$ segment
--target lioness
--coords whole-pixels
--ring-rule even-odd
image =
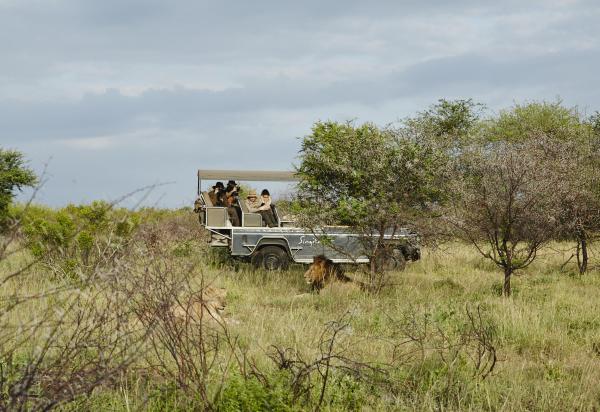
[[[225,321],[222,315],[226,305],[226,289],[207,286],[199,293],[193,295],[185,302],[178,303],[172,306],[171,311],[173,317],[179,320],[195,322],[208,321],[213,320],[220,324],[224,324]]]
[[[304,277],[307,283],[311,285],[311,290],[319,292],[326,284],[336,280],[343,282],[354,282],[351,278],[345,275],[342,267],[323,255],[318,255],[313,258],[313,262],[307,271],[305,272]],[[354,283],[361,285],[358,281]]]

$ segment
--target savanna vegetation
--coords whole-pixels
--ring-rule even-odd
[[[599,117],[587,117],[558,103],[530,103],[487,116],[482,106],[468,101],[442,101],[395,126],[383,128],[370,124],[319,122],[303,141],[298,172],[302,179],[289,209],[306,227],[340,222],[368,235],[406,226],[421,233],[423,257],[402,271],[385,271],[386,247],[377,235],[364,242],[374,263],[366,267],[347,267],[352,278],[378,286],[365,291],[350,284],[332,284],[317,294],[308,293],[301,265],[284,272],[265,272],[228,258],[220,249],[210,249],[191,209],[171,210],[147,209],[131,210],[103,201],[55,209],[32,203],[11,203],[16,190],[37,182],[17,152],[18,161],[1,163],[5,203],[0,250],[0,410],[220,410],[597,410],[600,406],[600,274],[595,241],[600,220]],[[218,318],[208,310],[213,303],[202,292],[225,288],[226,308]],[[188,315],[194,301],[200,304],[199,318]]]

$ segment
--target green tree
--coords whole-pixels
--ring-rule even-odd
[[[576,242],[575,254],[579,273],[584,275],[588,268],[589,254],[588,250],[591,242],[595,240],[600,229],[600,118],[597,111],[592,117],[583,120],[578,116],[579,122],[575,131],[571,133],[571,138],[563,140],[558,157],[566,158],[568,160],[560,162],[554,164],[561,167],[561,172],[570,189],[562,201],[563,216],[561,221],[562,235]]]
[[[5,226],[8,213],[8,208],[16,193],[26,187],[34,186],[37,182],[37,178],[34,172],[30,169],[26,167],[22,153],[14,150],[7,150],[0,148],[0,227]]]
[[[486,141],[499,141],[516,142],[534,139],[543,134],[553,140],[563,140],[582,139],[587,133],[588,128],[582,121],[581,117],[576,108],[568,108],[563,106],[561,100],[554,102],[531,102],[524,104],[517,104],[510,108],[500,112],[498,116],[487,121],[482,129],[482,138]]]
[[[538,250],[552,240],[559,238],[574,239],[579,272],[583,274],[587,270],[590,235],[600,229],[600,169],[599,164],[600,154],[597,135],[594,131],[593,118],[586,122],[576,109],[564,108],[561,103],[534,102],[501,111],[498,116],[483,121],[474,130],[474,136],[453,159],[456,165],[453,169],[453,209],[448,215],[462,237],[471,242],[483,256],[491,260],[503,269],[505,277],[503,290],[505,295],[510,295],[511,289],[510,280],[513,273],[528,266],[536,257]]]
[[[383,263],[389,258],[390,251],[384,240],[386,233],[397,233],[402,227],[415,228],[418,222],[428,211],[433,203],[440,201],[444,195],[437,181],[442,159],[431,149],[397,135],[391,130],[379,128],[373,124],[367,123],[357,126],[349,123],[328,122],[316,122],[312,129],[312,133],[304,138],[300,152],[298,195],[302,210],[301,223],[307,227],[321,227],[327,225],[341,224],[349,226],[362,235],[363,244],[371,261],[372,283],[376,280],[374,275],[382,273]]]
[[[480,130],[482,143],[506,142],[513,144],[543,140],[547,142],[546,150],[538,152],[538,156],[545,157],[546,171],[562,177],[561,186],[567,185],[568,190],[563,193],[560,204],[561,212],[556,223],[560,228],[558,236],[575,241],[575,254],[579,271],[582,275],[587,270],[589,257],[588,248],[593,238],[592,234],[600,230],[600,164],[599,123],[597,114],[585,119],[576,108],[566,108],[560,100],[555,102],[532,102],[501,111],[498,117],[486,121]],[[546,196],[554,196],[550,191]]]
[[[448,193],[448,186],[452,177],[463,174],[461,163],[457,160],[466,148],[477,143],[480,137],[481,117],[485,110],[485,106],[470,99],[462,99],[452,100],[440,99],[425,110],[403,120],[398,128],[394,131],[400,140],[407,140],[435,154],[439,170],[435,179],[441,193]],[[453,228],[448,226],[443,218],[444,211],[442,202],[438,201],[434,204],[437,214],[430,216],[438,218],[422,220],[419,228],[425,243],[434,244],[450,239],[454,239]]]
[[[459,158],[462,168],[452,181],[452,206],[445,216],[457,230],[459,237],[471,243],[483,257],[490,260],[504,271],[503,295],[510,296],[512,275],[530,265],[535,259],[539,250],[556,237],[558,230],[557,223],[561,215],[561,200],[569,190],[568,185],[544,154],[555,142],[542,138],[516,142],[499,141],[488,145],[472,145]]]
[[[474,133],[480,125],[480,118],[485,108],[483,104],[475,102],[471,99],[462,99],[452,100],[440,99],[439,101],[415,116],[403,120],[399,133],[404,137],[413,140],[419,144],[436,147],[447,152],[454,156],[459,149],[472,140],[475,135]]]

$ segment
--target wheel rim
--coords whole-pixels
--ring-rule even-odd
[[[391,256],[385,260],[382,267],[386,271],[392,271],[396,269],[398,265],[398,263],[395,257]]]
[[[263,261],[264,268],[268,270],[277,270],[280,268],[281,264],[279,257],[273,254],[269,254],[264,256]]]

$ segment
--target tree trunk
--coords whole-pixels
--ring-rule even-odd
[[[377,257],[373,256],[370,262],[370,280],[369,278],[370,285],[373,289],[374,288],[376,287],[375,283],[376,275],[376,261],[375,263],[376,258]]]
[[[510,297],[511,293],[511,284],[510,282],[512,273],[512,269],[509,267],[505,267],[504,270],[504,277],[503,292],[503,296],[508,297]]]
[[[589,257],[588,256],[588,250],[587,246],[588,246],[587,238],[585,230],[581,229],[577,231],[577,243],[578,241],[577,250],[577,262],[580,275],[585,274],[587,270]]]

